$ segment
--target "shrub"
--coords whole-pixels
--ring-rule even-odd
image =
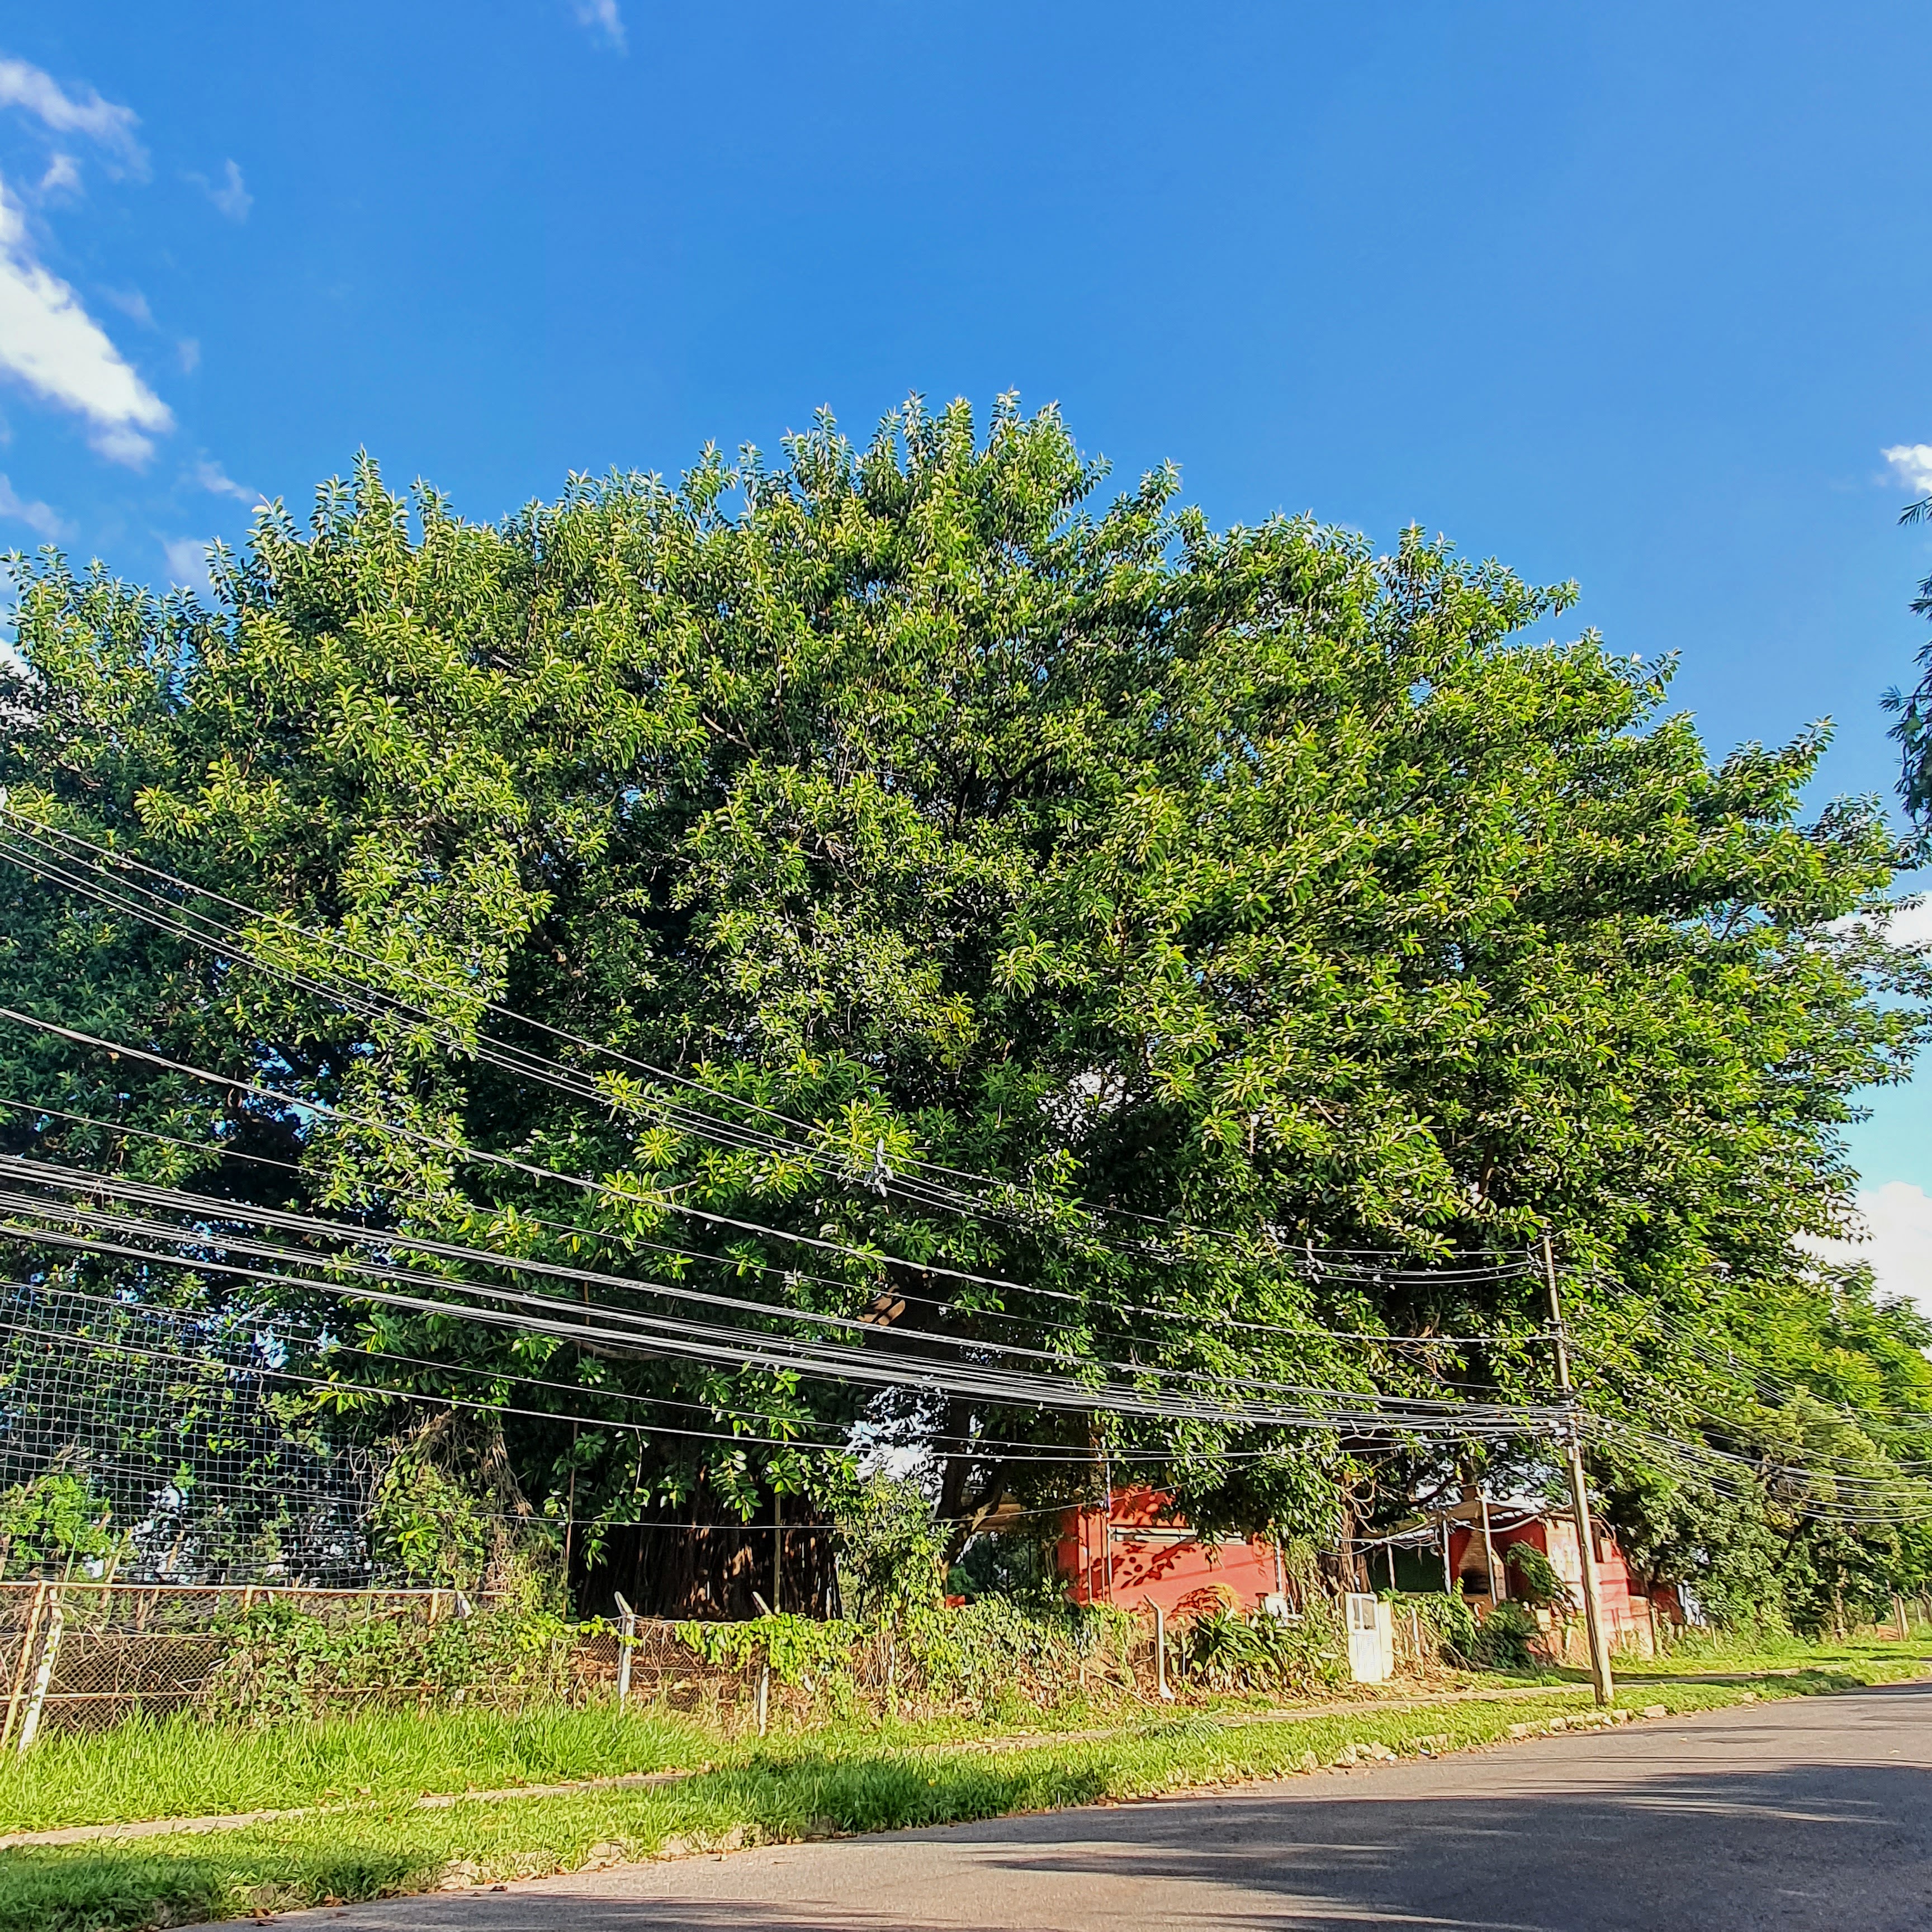
[[[1504,1670],[1527,1670],[1534,1662],[1530,1644],[1541,1634],[1533,1611],[1518,1601],[1507,1600],[1496,1604],[1483,1621],[1470,1651],[1470,1660],[1480,1668]]]
[[[934,1520],[931,1503],[915,1483],[879,1474],[863,1483],[838,1514],[836,1532],[842,1594],[854,1615],[868,1621],[898,1621],[914,1609],[935,1604],[943,1594],[945,1532]]]
[[[1231,1610],[1215,1610],[1192,1618],[1180,1633],[1180,1664],[1184,1676],[1203,1688],[1230,1691],[1285,1690],[1298,1691],[1332,1686],[1346,1677],[1346,1651],[1334,1612],[1320,1597],[1310,1597],[1304,1616],[1293,1622],[1264,1614],[1250,1618]]]
[[[1574,1608],[1574,1601],[1569,1588],[1556,1572],[1545,1553],[1530,1544],[1518,1543],[1508,1546],[1505,1561],[1514,1574],[1512,1594],[1536,1609]]]
[[[228,1646],[207,1688],[208,1708],[216,1715],[259,1726],[308,1718],[339,1706],[345,1694],[382,1694],[457,1703],[484,1691],[493,1702],[561,1698],[567,1693],[572,1628],[560,1618],[540,1612],[492,1609],[430,1625],[391,1618],[328,1621],[280,1602],[271,1602],[224,1618],[211,1628]]]
[[[1438,1654],[1445,1662],[1466,1666],[1473,1661],[1479,1630],[1478,1619],[1466,1598],[1455,1592],[1404,1595],[1402,1606],[1415,1610],[1434,1638]]]
[[[111,1531],[110,1505],[94,1495],[86,1478],[70,1471],[55,1467],[0,1494],[0,1572],[23,1572],[110,1556],[118,1539]]]

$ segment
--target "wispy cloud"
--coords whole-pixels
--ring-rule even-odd
[[[162,547],[170,584],[200,592],[210,588],[207,567],[209,539],[186,537],[176,539],[163,539]]]
[[[196,464],[193,473],[194,481],[200,488],[211,494],[230,496],[251,506],[262,500],[259,494],[230,479],[218,464],[205,458]]]
[[[63,152],[55,153],[39,184],[39,191],[44,197],[67,193],[77,193],[81,188],[81,178],[78,164],[71,155]]]
[[[180,340],[177,345],[177,358],[182,374],[191,375],[198,369],[201,359],[200,346],[197,338],[188,338]]]
[[[90,87],[82,94],[70,94],[45,71],[21,59],[0,57],[0,107],[17,107],[37,117],[50,130],[57,134],[77,134],[88,137],[116,156],[131,173],[146,173],[148,157],[134,133],[140,122],[130,108],[108,102]]]
[[[227,218],[238,223],[246,221],[254,199],[246,187],[242,170],[232,158],[224,163],[224,178],[218,185],[199,173],[188,173],[184,178],[200,188],[216,209]]]
[[[67,534],[67,526],[55,510],[44,502],[20,498],[5,474],[0,474],[0,518],[22,523],[50,542],[57,541]]]
[[[145,295],[137,289],[123,290],[103,289],[99,292],[111,305],[143,326],[152,328],[155,325],[154,316]]]
[[[1914,898],[1886,920],[1885,935],[1889,943],[1898,946],[1918,949],[1932,947],[1932,895]]]
[[[1932,495],[1932,445],[1923,444],[1900,445],[1885,448],[1881,453],[1904,484],[1917,496]]]
[[[572,0],[573,11],[578,21],[620,53],[627,50],[627,35],[617,0]]]
[[[152,454],[152,437],[173,427],[170,410],[146,385],[86,310],[72,288],[48,271],[35,257],[22,213],[0,183],[0,368],[44,398],[86,418],[94,447],[111,460],[137,466]]]

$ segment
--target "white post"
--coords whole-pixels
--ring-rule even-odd
[[[52,1597],[40,1662],[35,1673],[32,1694],[20,1732],[16,1750],[24,1755],[35,1742],[64,1627],[63,1613],[58,1592]]]
[[[45,1582],[36,1582],[21,1639],[21,1647],[10,1685],[4,1726],[0,1726],[0,1749],[4,1749],[12,1740],[22,1699],[25,1691],[46,1594]]]
[[[1154,1606],[1154,1611],[1157,1694],[1161,1700],[1171,1701],[1174,1695],[1167,1682],[1166,1620],[1165,1609],[1157,1604]]]
[[[622,1594],[614,1592],[620,1616],[619,1629],[619,1652],[617,1666],[616,1699],[620,1708],[626,1704],[631,1687],[635,1636],[636,1618]]]
[[[1498,1592],[1498,1571],[1491,1535],[1490,1521],[1486,1491],[1478,1489],[1481,1522],[1484,1546],[1486,1575],[1492,1605],[1502,1600],[1502,1593]]]

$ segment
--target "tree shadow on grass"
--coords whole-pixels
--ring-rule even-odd
[[[444,1861],[424,1848],[375,1848],[350,1842],[332,1849],[236,1852],[212,1833],[193,1850],[158,1850],[144,1844],[76,1856],[50,1848],[18,1848],[1,1855],[7,1868],[0,1879],[0,1932],[104,1932],[104,1928],[180,1926],[242,1913],[351,1899],[374,1899],[433,1882]]]

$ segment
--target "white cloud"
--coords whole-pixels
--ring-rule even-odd
[[[1876,930],[1893,946],[1907,950],[1932,949],[1932,893],[1881,908],[1874,914],[1849,915],[1831,922],[1827,930],[1850,936]]]
[[[184,374],[194,374],[200,364],[201,349],[197,338],[183,338],[177,345],[177,356],[180,368]]]
[[[1887,921],[1885,935],[1890,944],[1900,947],[1916,949],[1932,947],[1932,895],[1909,903]]]
[[[134,134],[139,118],[128,107],[106,101],[91,87],[83,97],[70,96],[44,71],[19,58],[0,58],[0,107],[17,106],[36,116],[52,133],[83,134],[119,157],[124,166],[136,174],[145,172],[148,157]]]
[[[172,430],[173,420],[167,407],[145,384],[86,310],[73,290],[35,260],[23,214],[0,183],[0,365],[44,398],[86,418],[93,446],[111,460],[138,466],[152,453],[152,436]]]
[[[193,478],[200,487],[212,494],[231,496],[237,500],[251,506],[262,500],[259,494],[233,482],[216,462],[205,459],[196,464]]]
[[[82,186],[79,166],[72,156],[64,152],[56,152],[39,184],[40,193],[45,196],[70,191],[78,192]]]
[[[0,474],[0,518],[22,523],[50,541],[57,541],[66,533],[66,526],[57,513],[45,502],[20,498],[5,474]]]
[[[1924,1312],[1932,1315],[1932,1198],[1916,1184],[1892,1180],[1858,1196],[1858,1206],[1867,1232],[1864,1241],[1814,1244],[1828,1260],[1869,1262],[1880,1292],[1913,1300]]]
[[[170,584],[206,592],[210,586],[207,565],[209,540],[189,537],[161,542]]]
[[[253,205],[253,196],[247,189],[241,169],[232,158],[226,160],[224,184],[217,186],[198,173],[190,173],[185,178],[200,187],[218,211],[230,220],[238,223],[245,221]]]
[[[1932,494],[1932,445],[1920,444],[1890,446],[1880,452],[1905,485],[1918,496]]]
[[[598,34],[615,50],[620,52],[626,50],[627,36],[617,0],[572,0],[573,10],[578,22]]]

